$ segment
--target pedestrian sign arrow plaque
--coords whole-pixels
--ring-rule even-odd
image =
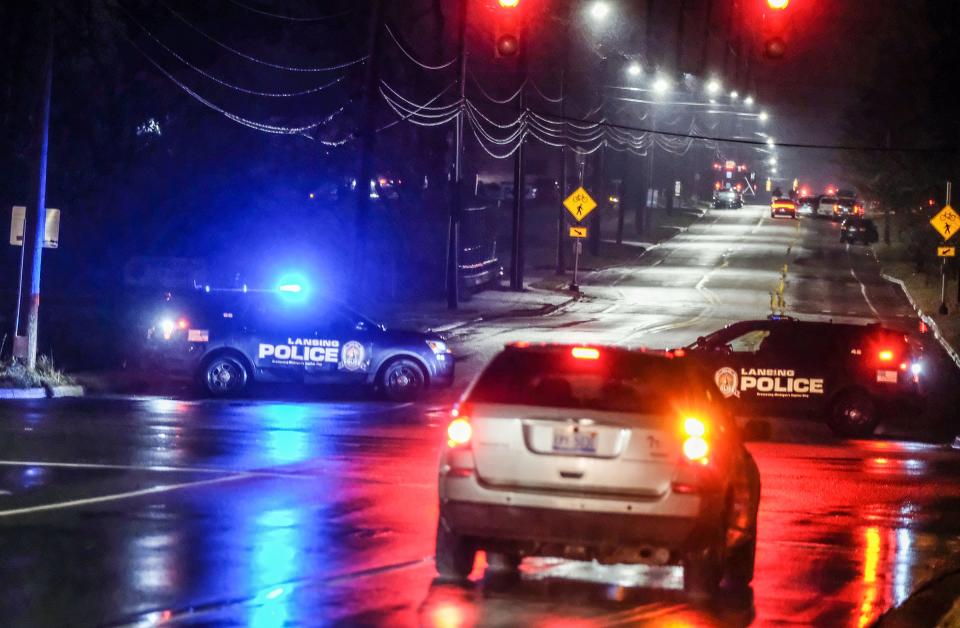
[[[581,186],[562,202],[565,207],[578,222],[582,220],[597,207],[597,203],[593,199],[582,186]]]
[[[941,235],[945,241],[952,238],[960,227],[960,215],[948,204],[931,219],[930,223]]]
[[[571,238],[586,238],[588,235],[587,231],[588,231],[587,227],[572,226],[569,230],[569,234]]]
[[[956,247],[950,246],[941,246],[937,247],[937,251],[938,257],[956,257]]]

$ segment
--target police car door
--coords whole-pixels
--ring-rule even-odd
[[[380,329],[376,324],[362,316],[344,307],[335,304],[331,304],[317,313],[315,337],[318,343],[324,350],[324,360],[320,362],[312,362],[306,366],[306,378],[308,383],[362,383],[366,380],[371,361],[374,339]]]
[[[776,416],[803,414],[818,409],[825,399],[825,361],[832,360],[833,354],[827,350],[834,336],[824,331],[811,335],[802,323],[771,324],[768,336],[761,345],[750,364],[742,366],[740,387],[743,395],[750,394],[755,398],[757,408],[764,413]]]
[[[722,338],[715,344],[708,347],[715,385],[721,394],[733,407],[738,414],[752,414],[762,411],[765,400],[757,396],[753,380],[747,373],[756,365],[761,349],[770,335],[770,330],[763,323],[753,325],[741,324],[729,335]]]
[[[257,375],[269,381],[303,382],[308,366],[331,362],[335,363],[339,354],[338,345],[325,343],[319,338],[317,322],[317,310],[311,304],[285,301],[281,298],[271,295],[261,298],[252,297],[254,303],[245,319],[244,332],[252,348],[250,353],[254,359]]]

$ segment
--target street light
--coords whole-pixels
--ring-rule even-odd
[[[706,88],[707,93],[711,95],[715,95],[719,93],[722,88],[722,86],[717,79],[713,78],[707,83]]]
[[[604,21],[608,16],[611,10],[610,4],[602,0],[596,0],[591,6],[589,11],[592,18],[597,21]]]
[[[636,62],[632,62],[627,68],[627,73],[632,77],[637,77],[641,75],[643,71],[641,65]]]
[[[752,95],[747,95],[744,101],[744,104],[748,107],[752,107],[754,103],[754,99]]]
[[[739,93],[735,90],[730,92],[730,99],[733,100],[737,100],[739,97]]]
[[[761,123],[766,123],[769,118],[769,114],[765,111],[761,111],[759,114],[758,118]]]

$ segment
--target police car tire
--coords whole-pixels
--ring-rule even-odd
[[[426,377],[422,368],[417,362],[408,358],[397,358],[388,362],[382,369],[377,384],[380,390],[388,399],[398,402],[414,401],[422,392],[426,385]],[[405,370],[408,377],[412,378],[412,383],[402,387],[398,387],[390,383],[392,375],[401,369]]]
[[[873,433],[880,421],[880,417],[873,399],[868,393],[858,390],[849,390],[838,395],[832,404],[830,412],[829,425],[834,434],[843,437],[860,438],[869,436]],[[847,411],[852,406],[856,406],[858,410],[865,415],[865,419],[855,423],[850,422],[846,417]]]
[[[226,353],[222,353],[213,356],[206,360],[200,372],[200,385],[203,391],[208,394],[220,397],[226,397],[239,395],[246,389],[249,382],[249,371],[241,359]],[[211,386],[210,380],[211,372],[216,366],[221,364],[235,370],[240,375],[239,383],[227,389],[217,389]]]
[[[438,521],[435,556],[435,564],[437,572],[442,578],[461,581],[466,579],[472,571],[477,548],[470,540],[449,530],[442,519]]]

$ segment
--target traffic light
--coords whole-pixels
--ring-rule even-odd
[[[791,23],[791,12],[790,0],[765,0],[762,16],[762,31],[763,53],[767,59],[780,59],[785,55],[787,50]]]
[[[519,7],[521,0],[497,0],[495,23],[495,40],[494,53],[497,58],[511,58],[518,55],[520,47],[521,17]]]

